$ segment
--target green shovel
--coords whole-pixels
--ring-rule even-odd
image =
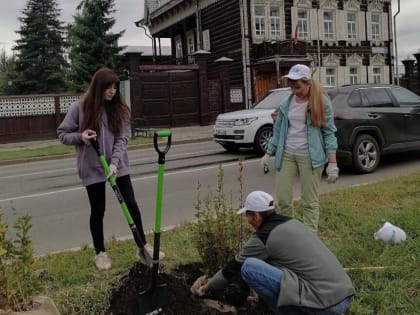
[[[139,255],[147,266],[152,266],[153,262],[152,258],[145,248],[145,243],[143,242],[139,232],[131,216],[127,206],[119,189],[117,185],[116,180],[113,176],[109,176],[108,180],[120,204],[122,210],[125,216],[133,235],[133,237],[139,249]],[[95,150],[99,158],[100,163],[106,175],[109,174],[110,170],[109,166],[103,154],[100,149],[99,143],[95,140],[91,140],[91,144]]]
[[[149,279],[148,288],[144,291],[139,293],[142,307],[138,314],[159,314],[169,302],[168,292],[164,283],[157,283],[157,279],[159,267],[159,256],[160,244],[161,222],[162,202],[163,192],[163,179],[165,164],[165,155],[170,149],[172,133],[168,130],[162,130],[154,133],[154,146],[158,154],[158,170],[157,185],[156,208],[155,218],[154,235],[153,265]],[[166,147],[161,151],[158,144],[158,138],[164,138],[167,137]]]

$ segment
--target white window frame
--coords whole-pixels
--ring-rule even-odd
[[[347,38],[350,40],[356,40],[357,38],[357,13],[355,12],[347,12]],[[354,16],[354,19],[350,19],[350,14],[353,18]]]
[[[255,20],[254,24],[255,28],[255,36],[258,37],[264,37],[266,33],[265,28],[266,27],[265,6],[264,4],[255,4],[254,7],[254,14]],[[263,10],[263,15],[257,15],[257,8],[262,8]]]
[[[179,34],[178,36],[176,36],[174,40],[175,42],[175,55],[177,59],[182,58],[183,56],[182,38]]]
[[[373,67],[372,71],[373,75],[373,83],[378,84],[380,84],[382,80],[382,74],[381,67]]]
[[[334,38],[334,12],[325,10],[323,13],[323,24],[324,38],[329,40]],[[330,16],[325,16],[328,15]]]
[[[251,17],[253,39],[258,43],[259,42],[272,40],[276,41],[284,38],[284,9],[283,0],[257,0],[252,5],[252,19]]]
[[[209,29],[205,29],[207,30],[203,30],[202,33],[203,42],[202,44],[203,50],[209,51],[210,53],[211,49],[210,31]]]
[[[349,84],[354,85],[359,83],[359,77],[358,68],[356,67],[350,66],[349,69]]]
[[[298,33],[298,37],[305,40],[309,39],[308,27],[309,19],[309,10],[304,8],[298,8],[297,11],[297,17]],[[306,14],[305,15],[305,17],[302,17],[298,16],[302,13]]]
[[[380,40],[381,38],[381,14],[379,13],[372,13],[371,16],[371,34],[372,40]],[[377,22],[373,20],[377,18]]]
[[[325,76],[326,86],[336,86],[336,82],[337,77],[336,68],[334,67],[327,67],[325,70]]]
[[[281,34],[281,27],[280,8],[277,6],[270,4],[269,7],[269,11],[270,25],[269,23],[270,31],[270,35],[273,37],[279,37]],[[277,15],[272,15],[273,10],[274,8],[276,13],[277,11]]]
[[[186,33],[187,55],[188,55],[188,63],[190,64],[194,63],[194,59],[193,54],[196,50],[195,45],[195,32],[192,30],[191,30]]]

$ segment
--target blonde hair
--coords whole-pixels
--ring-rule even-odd
[[[308,104],[308,109],[311,119],[311,123],[315,126],[320,128],[326,126],[326,117],[325,110],[324,97],[326,96],[326,92],[324,88],[320,84],[318,81],[312,79],[310,80],[303,80],[305,83],[310,85],[310,88]]]

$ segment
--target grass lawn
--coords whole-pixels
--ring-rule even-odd
[[[58,156],[63,155],[70,154],[75,152],[75,148],[71,145],[57,144],[52,145],[39,147],[40,148],[21,148],[4,150],[0,151],[0,161],[9,160],[15,160],[15,161],[33,158],[36,158],[50,156]],[[144,144],[148,144],[153,142],[153,138],[136,137],[130,139],[129,143],[129,147]]]
[[[330,193],[321,196],[321,218],[319,235],[346,268],[353,268],[348,272],[355,285],[357,296],[350,309],[346,314],[360,315],[364,314],[393,315],[397,314],[412,315],[419,314],[420,306],[420,242],[419,238],[420,228],[420,172],[412,175],[368,185],[345,189]],[[95,269],[93,261],[94,251],[86,247],[79,251],[54,254],[37,258],[34,265],[42,284],[39,293],[50,296],[55,302],[62,314],[103,314],[108,307],[109,290],[112,283],[116,283],[131,267],[136,260],[136,248],[133,241],[119,241],[110,239],[107,246],[114,267],[107,272],[99,272]],[[165,270],[169,270],[177,264],[195,262],[200,260],[196,249],[192,247],[192,238],[191,225],[187,224],[174,230],[161,234],[161,247],[166,253]],[[404,229],[407,234],[407,240],[399,246],[392,246],[373,239],[373,235],[386,220]],[[364,267],[384,267],[382,268],[366,268]]]

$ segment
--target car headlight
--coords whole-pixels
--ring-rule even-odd
[[[253,117],[251,118],[247,118],[237,119],[234,121],[234,125],[237,126],[248,125],[252,123],[254,121],[258,119],[258,117]]]

